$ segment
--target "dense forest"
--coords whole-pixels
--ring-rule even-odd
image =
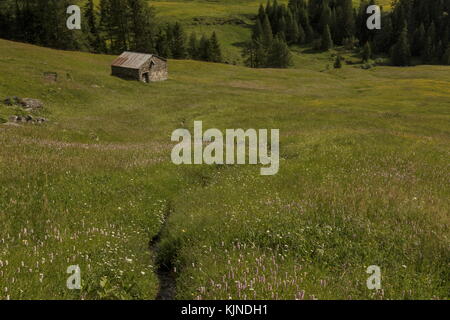
[[[359,8],[354,8],[352,0],[289,0],[288,5],[269,0],[265,6],[261,5],[256,16],[251,38],[244,46],[243,53],[246,65],[253,67],[287,67],[293,63],[289,47],[297,45],[311,47],[315,50],[328,50],[335,46],[343,46],[347,48],[357,50],[365,61],[377,55],[389,56],[393,65],[403,66],[418,64],[450,64],[449,32],[450,28],[450,0],[394,0],[391,11],[381,11],[381,30],[369,30],[365,24],[369,16],[366,12],[367,6],[376,4],[374,0],[362,0]],[[91,52],[116,54],[126,50],[156,53],[164,57],[179,59],[188,58],[216,62],[222,62],[222,56],[218,38],[214,31],[210,36],[203,35],[199,38],[194,34],[187,36],[180,23],[157,25],[155,21],[155,12],[146,0],[100,0],[97,7],[92,0],[80,1],[84,6],[82,12],[82,29],[68,32],[66,25],[67,14],[66,10],[72,1],[66,0],[1,0],[0,5],[0,37],[61,49],[90,51]]]
[[[66,26],[66,21],[69,16],[65,10],[74,2],[67,0],[1,0],[0,5],[0,38],[25,42],[60,49],[88,51],[98,53],[118,54],[126,50],[155,53],[168,58],[182,59],[188,58],[216,62],[221,62],[222,56],[218,38],[214,32],[209,36],[203,35],[199,39],[193,33],[188,37],[179,23],[169,24],[155,24],[155,12],[146,0],[100,0],[99,5],[95,6],[93,0],[77,1],[84,3],[81,30],[73,30],[69,32]]]
[[[374,55],[389,55],[393,65],[404,66],[421,63],[428,64],[450,64],[449,30],[450,26],[450,0],[398,0],[393,2],[391,12],[381,11],[381,29],[368,30],[366,23],[371,14],[367,14],[367,7],[377,3],[373,0],[369,1],[363,0],[358,8],[354,8],[351,0],[289,0],[288,5],[278,4],[277,0],[268,1],[265,7],[260,6],[252,33],[252,39],[246,43],[243,54],[249,67],[287,67],[291,62],[288,46],[297,45],[309,45],[315,50],[329,50],[335,45],[358,50],[366,61]]]

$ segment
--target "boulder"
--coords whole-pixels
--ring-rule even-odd
[[[41,100],[30,98],[22,98],[24,99],[20,99],[19,104],[25,108],[36,109],[44,108],[42,107],[44,106]]]

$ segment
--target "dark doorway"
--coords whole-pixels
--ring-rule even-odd
[[[145,83],[149,83],[149,73],[147,72],[145,73],[143,73],[143,80]]]

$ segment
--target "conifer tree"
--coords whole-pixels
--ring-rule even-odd
[[[328,25],[325,25],[322,36],[321,49],[327,51],[333,47],[333,42],[331,36],[330,30]]]
[[[450,65],[450,43],[447,47],[443,57],[442,62],[445,65]]]
[[[277,36],[274,40],[272,46],[269,51],[268,58],[268,66],[275,68],[286,68],[292,64],[292,56],[288,47],[285,41],[281,37]]]
[[[298,42],[296,43],[300,44],[300,45],[305,43],[306,41],[306,37],[305,32],[301,24],[298,24]]]
[[[364,46],[361,54],[363,62],[368,62],[372,55],[372,52],[371,47],[369,42],[366,42]]]
[[[422,54],[422,62],[425,63],[431,63],[434,57],[434,47],[432,37],[431,35],[427,35],[426,38],[425,43]]]
[[[210,45],[210,52],[209,61],[216,62],[220,62],[222,61],[222,57],[220,45],[215,31],[214,30],[209,41]]]
[[[85,7],[85,12],[84,16],[87,22],[88,33],[88,37],[87,37],[90,47],[92,51],[97,53],[104,52],[103,42],[101,38],[97,18],[97,16],[94,5],[93,0],[88,0]]]
[[[258,18],[254,27],[253,26],[252,35],[252,40],[261,39],[263,34],[263,30],[261,22]]]
[[[262,27],[263,32],[262,37],[262,43],[265,48],[270,48],[272,44],[273,39],[273,35],[271,25],[267,14],[265,16]]]
[[[408,39],[408,30],[405,23],[405,25],[402,32],[401,33],[397,42],[393,47],[392,49],[391,58],[394,65],[399,66],[406,66],[410,65],[410,61],[411,57],[410,47]]]
[[[171,47],[172,57],[176,59],[184,59],[186,56],[186,50],[185,43],[186,41],[184,32],[180,23],[176,22],[173,26],[172,31],[172,43]]]
[[[200,60],[206,61],[210,61],[211,51],[211,47],[209,39],[204,35],[202,35],[199,45],[199,56]]]
[[[342,68],[341,56],[338,55],[335,60],[334,67],[335,69],[339,69]]]
[[[192,32],[190,35],[188,45],[188,54],[190,58],[195,60],[198,59],[198,54],[199,46],[196,34],[194,33],[196,32]]]
[[[287,25],[286,38],[289,44],[293,44],[298,43],[299,37],[299,30],[297,22],[294,19],[291,11],[289,8],[287,15]]]

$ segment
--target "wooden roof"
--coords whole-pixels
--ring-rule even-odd
[[[154,56],[165,61],[167,61],[166,60],[157,56],[152,54],[148,54],[132,52],[125,51],[118,57],[112,62],[112,66],[135,69],[140,69],[145,62],[146,62]]]

